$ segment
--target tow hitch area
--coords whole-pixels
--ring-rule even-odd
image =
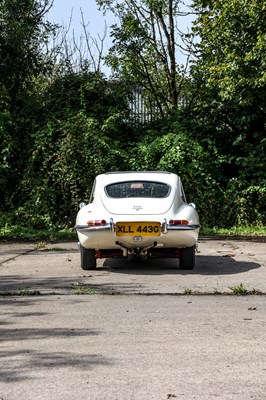
[[[124,243],[122,242],[116,241],[116,243],[115,244],[120,246],[121,248],[126,250],[127,252],[127,257],[131,259],[139,257],[142,259],[147,259],[149,254],[148,255],[148,250],[149,250],[157,246],[157,242],[154,242],[144,248],[132,248]]]

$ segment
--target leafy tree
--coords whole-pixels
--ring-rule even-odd
[[[31,127],[30,117],[32,106],[31,90],[34,86],[34,79],[40,74],[48,73],[50,60],[45,57],[43,48],[54,28],[50,23],[44,21],[44,16],[49,8],[49,1],[23,0],[2,0],[0,4],[0,118],[0,130],[1,140],[0,149],[1,159],[0,163],[1,177],[0,193],[6,200],[11,198],[13,190],[17,186],[21,172],[24,168],[28,137]]]
[[[84,63],[81,70],[76,72],[75,65],[71,65],[68,58],[52,57],[45,49],[50,36],[54,31],[54,27],[44,21],[44,17],[49,8],[49,1],[22,0],[15,8],[16,1],[6,0],[0,4],[0,14],[2,22],[0,33],[1,57],[0,61],[1,85],[0,101],[1,111],[0,121],[1,151],[2,158],[0,162],[1,174],[1,194],[5,200],[0,206],[15,210],[17,221],[37,227],[41,227],[71,219],[75,213],[78,202],[87,198],[93,179],[97,173],[120,168],[124,165],[126,156],[125,150],[132,136],[128,123],[128,112],[127,89],[116,80],[109,81],[99,72],[90,72],[88,64]],[[59,48],[55,48],[52,52],[54,57]],[[55,207],[60,203],[60,211]]]
[[[19,104],[19,96],[26,84],[31,82],[33,76],[36,76],[47,67],[42,51],[42,47],[47,41],[47,36],[53,29],[52,25],[44,21],[44,16],[47,12],[49,8],[49,0],[40,1],[32,0],[3,0],[0,4],[0,18],[1,22],[0,29],[0,50],[1,54],[0,63],[0,83],[5,90],[10,102],[11,110],[14,111]]]
[[[50,224],[57,225],[64,224],[73,226],[78,204],[82,201],[88,201],[90,192],[95,175],[104,172],[118,169],[126,163],[127,154],[121,149],[119,141],[113,141],[108,135],[113,123],[111,118],[102,124],[98,122],[96,118],[88,117],[82,112],[70,115],[66,120],[56,120],[48,122],[40,131],[36,132],[33,138],[31,157],[24,172],[20,192],[24,200],[16,216],[23,222],[23,218],[29,215],[35,228],[47,228]]]
[[[223,197],[223,192],[219,185],[220,171],[220,165],[221,161],[219,155],[210,149],[207,150],[195,139],[196,131],[195,127],[191,129],[182,120],[182,115],[177,114],[171,118],[167,120],[145,129],[143,133],[143,137],[141,141],[135,144],[132,150],[132,156],[129,161],[130,168],[134,170],[164,170],[179,174],[184,186],[188,201],[196,203],[197,208],[200,214],[202,224],[207,225],[218,225],[220,221],[220,211],[217,205],[217,197]],[[138,153],[138,158],[133,156]]]
[[[45,113],[47,119],[55,117],[65,119],[66,114],[75,114],[80,111],[83,110],[87,116],[91,116],[103,121],[111,115],[115,113],[123,113],[126,119],[129,111],[128,104],[127,88],[117,80],[110,81],[105,78],[103,74],[85,71],[79,73],[72,71],[62,74],[54,74],[41,98],[45,103],[45,107],[42,108]]]
[[[200,39],[195,49],[196,59],[191,71],[197,93],[194,109],[201,120],[208,137],[215,141],[221,152],[228,155],[228,165],[225,171],[228,176],[235,178],[239,176],[255,184],[265,178],[265,143],[266,113],[266,76],[265,72],[266,62],[266,0],[254,0],[247,2],[243,0],[220,0],[216,1],[194,0],[193,5],[198,14],[194,29],[194,34],[198,35]]]
[[[69,223],[73,226],[78,203],[88,199],[91,188],[95,175],[101,173],[112,170],[125,169],[127,164],[127,149],[132,138],[131,130],[127,122],[128,107],[123,87],[117,82],[108,81],[103,75],[96,73],[85,72],[81,73],[70,73],[63,75],[58,74],[46,81],[46,85],[37,86],[35,96],[37,100],[35,108],[36,117],[32,116],[31,121],[34,128],[31,132],[26,164],[21,176],[20,184],[14,192],[16,199],[16,205],[20,206],[16,216],[23,224],[26,217],[31,220],[34,227],[43,228],[50,224],[56,224]],[[32,213],[35,217],[29,217]]]
[[[186,67],[178,62],[178,53],[184,48],[183,35],[179,28],[179,18],[186,16],[189,12],[182,10],[183,1],[175,0],[127,0],[123,2],[119,2],[112,0],[97,0],[99,6],[106,10],[110,10],[119,18],[119,23],[113,25],[112,29],[113,45],[109,51],[108,61],[112,68],[119,77],[131,82],[133,87],[141,86],[144,90],[143,94],[149,103],[154,105],[163,117],[170,111],[177,108],[182,94],[183,85],[186,79]]]
[[[43,19],[50,6],[49,0],[3,0],[0,5],[0,194],[5,200],[1,206],[14,212],[16,222],[37,228],[46,228],[50,225],[73,224],[79,201],[87,200],[95,174],[115,170],[165,169],[180,174],[190,201],[196,202],[203,225],[229,226],[247,224],[262,224],[265,220],[266,189],[265,184],[265,35],[265,0],[224,0],[194,0],[193,5],[198,15],[193,32],[185,37],[179,29],[179,18],[186,16],[180,0],[96,0],[103,9],[113,11],[119,20],[112,32],[114,42],[107,59],[116,74],[108,81],[101,72],[102,47],[97,47],[99,57],[93,58],[93,49],[87,48],[87,56],[74,40],[73,47],[62,41],[50,54],[46,52],[47,41],[55,28]],[[163,118],[145,126],[133,125],[128,103],[129,95],[135,87],[143,87],[143,96],[149,105],[155,107]],[[200,39],[193,49],[195,58],[189,77],[186,68],[178,63],[178,53],[185,44],[189,47],[196,34]],[[178,103],[187,96],[189,100],[188,107],[180,108]],[[87,31],[85,38],[88,46],[90,37]]]

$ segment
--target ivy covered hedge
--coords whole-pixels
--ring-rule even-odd
[[[247,225],[260,226],[265,225],[266,183],[266,143],[265,52],[265,40],[256,46],[256,53],[252,53],[254,35],[263,35],[266,26],[264,22],[250,33],[251,37],[238,49],[238,41],[231,43],[221,52],[216,42],[219,37],[219,24],[214,24],[220,10],[212,10],[209,22],[215,25],[208,30],[208,13],[203,13],[196,26],[196,31],[203,39],[198,50],[201,55],[191,68],[190,76],[181,78],[186,83],[187,106],[181,109],[175,105],[172,109],[162,109],[161,119],[141,125],[130,110],[129,105],[132,94],[132,76],[136,77],[139,68],[129,71],[130,65],[125,64],[118,79],[108,79],[99,71],[92,72],[89,64],[84,61],[83,67],[76,70],[69,59],[60,59],[61,47],[56,57],[43,51],[49,37],[56,29],[44,18],[45,10],[40,1],[1,1],[0,16],[5,23],[0,27],[0,222],[5,225],[10,224],[37,229],[63,228],[73,226],[79,202],[88,200],[95,175],[109,171],[122,170],[165,170],[180,174],[189,201],[196,204],[203,226],[230,227]],[[229,45],[233,46],[232,52],[247,46],[247,64],[256,58],[256,66],[251,77],[248,70],[242,68],[243,57],[233,58]],[[154,82],[153,67],[146,77],[138,77],[145,85],[145,79]],[[224,22],[229,33],[234,29],[234,25],[225,17]],[[250,16],[256,28],[257,21],[254,9]],[[127,52],[126,57],[118,62],[128,62]],[[243,76],[235,75],[236,68]],[[165,97],[164,87],[160,93]],[[204,8],[199,0],[199,9]],[[209,53],[210,44],[214,50]],[[249,27],[242,26],[243,31]]]
[[[207,226],[229,227],[247,225],[264,225],[265,218],[266,191],[261,166],[256,164],[252,152],[244,159],[243,154],[224,154],[224,145],[219,147],[216,140],[204,132],[204,126],[198,123],[193,123],[193,113],[189,117],[182,111],[166,119],[142,127],[133,123],[126,102],[116,102],[118,84],[109,83],[104,77],[84,74],[84,76],[70,77],[71,84],[69,88],[64,87],[63,102],[56,108],[58,97],[58,90],[54,91],[54,83],[49,84],[42,93],[38,93],[29,112],[27,103],[22,105],[27,111],[27,116],[21,111],[20,118],[10,119],[8,124],[6,115],[2,115],[1,125],[3,141],[1,145],[3,158],[1,162],[2,174],[1,189],[4,200],[1,204],[1,211],[11,213],[15,222],[38,229],[45,229],[51,226],[73,226],[79,202],[88,200],[95,175],[109,171],[122,170],[166,170],[180,175],[189,201],[195,203],[201,217],[201,223]],[[10,126],[15,133],[23,129],[22,139],[17,135],[11,135]],[[101,96],[94,89],[100,80]],[[86,102],[84,98],[84,82],[86,82]],[[63,76],[63,84],[66,85],[67,77]],[[249,165],[243,170],[244,161]],[[255,179],[249,179],[251,173]]]

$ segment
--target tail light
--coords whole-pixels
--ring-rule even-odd
[[[187,220],[171,220],[173,219],[169,220],[169,224],[174,226],[177,225],[188,225],[189,223],[189,221]]]
[[[87,223],[87,224],[89,227],[96,226],[103,226],[107,224],[106,220],[89,220]]]

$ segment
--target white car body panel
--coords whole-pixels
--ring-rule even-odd
[[[186,203],[181,181],[178,175],[166,172],[118,172],[99,175],[96,177],[90,203],[81,208],[77,214],[76,223],[76,228],[80,244],[86,249],[103,250],[119,249],[123,250],[123,255],[129,252],[140,251],[144,250],[148,247],[153,247],[157,249],[175,249],[189,247],[196,245],[200,229],[198,213],[193,206]],[[169,194],[164,198],[132,197],[115,198],[108,196],[106,190],[106,186],[116,183],[121,183],[121,187],[125,184],[136,181],[143,182],[145,186],[156,182],[169,185],[170,189]],[[117,235],[117,223],[120,222],[158,222],[160,225],[160,231],[158,235],[150,236],[143,235],[129,236],[125,233],[122,237]],[[105,220],[106,224],[102,226],[88,226],[88,221],[99,221]],[[169,222],[170,220],[186,221],[186,225],[180,224],[172,226]]]

